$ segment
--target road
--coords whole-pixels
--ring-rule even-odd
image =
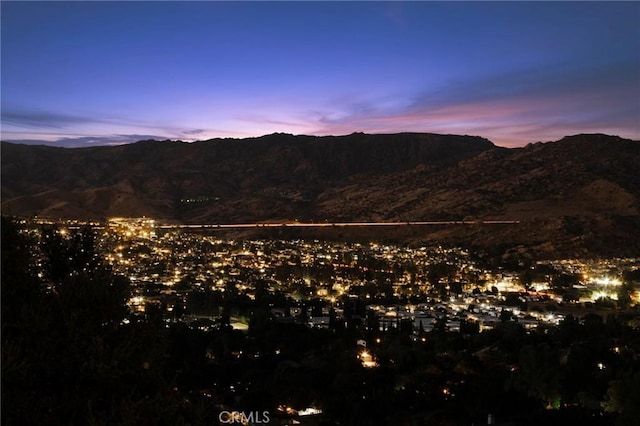
[[[306,228],[319,227],[358,227],[381,226],[421,226],[444,225],[475,225],[516,224],[520,222],[516,220],[483,220],[463,221],[417,221],[395,222],[295,222],[273,223],[249,223],[227,224],[188,224],[166,225],[157,225],[156,228],[167,229],[215,229],[262,228],[304,227]]]

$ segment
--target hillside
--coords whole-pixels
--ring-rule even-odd
[[[521,251],[535,250],[544,253],[640,253],[635,235],[640,227],[640,143],[605,135],[575,135],[556,142],[531,144],[523,148],[509,149],[497,147],[483,137],[425,134],[368,135],[359,133],[341,137],[319,137],[278,134],[246,139],[218,139],[194,143],[143,141],[131,145],[69,149],[2,143],[2,214],[87,218],[146,215],[173,222],[200,223],[224,223],[292,220],[310,221],[512,219],[523,221],[520,225],[504,227],[445,227],[392,232],[404,240],[463,243],[481,246],[519,247]]]
[[[288,208],[286,204],[313,199],[327,190],[355,176],[386,175],[413,168],[421,164],[440,169],[452,166],[485,150],[495,148],[490,142],[480,138],[416,134],[382,135],[355,134],[342,137],[316,137],[275,134],[259,138],[215,140],[195,143],[144,141],[130,145],[73,149],[2,144],[2,192],[3,208],[11,209],[14,214],[34,214],[67,217],[100,217],[116,215],[146,215],[179,220],[212,220],[227,222],[241,219],[254,221],[290,218],[286,211],[296,212],[299,206]],[[267,204],[255,209],[240,204],[249,202]]]

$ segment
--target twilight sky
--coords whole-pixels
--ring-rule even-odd
[[[602,132],[640,140],[640,2],[175,2],[1,2],[1,140],[71,146],[118,144],[147,138],[197,140],[219,137],[246,137],[278,132],[306,134],[392,133],[406,131],[480,135],[502,146],[519,146],[530,142],[556,140],[569,134]]]

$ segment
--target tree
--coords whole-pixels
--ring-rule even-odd
[[[1,262],[0,277],[2,308],[1,312],[2,318],[2,337],[6,336],[5,332],[18,325],[22,320],[23,311],[33,310],[32,306],[38,303],[42,290],[42,283],[35,277],[33,261],[30,251],[30,247],[34,242],[20,230],[17,224],[7,217],[2,216],[1,229]]]
[[[459,295],[463,293],[462,283],[458,281],[457,281],[450,283],[450,288],[451,292],[457,295]]]
[[[602,402],[602,406],[606,412],[617,413],[619,414],[616,425],[628,425],[637,424],[637,421],[640,417],[640,372],[635,371],[635,373],[625,372],[617,379],[610,382],[604,401]]]
[[[37,247],[33,241],[23,237],[16,225],[2,220],[2,382],[3,422],[9,424],[118,424],[158,423],[164,420],[179,424],[179,400],[175,400],[162,373],[164,347],[162,335],[165,328],[155,329],[152,324],[133,322],[124,326],[123,321],[128,314],[126,303],[129,293],[129,281],[115,275],[102,262],[93,247],[94,236],[86,228],[66,237],[55,229],[47,229],[41,234],[45,240]],[[38,247],[42,248],[41,261],[44,267],[43,280],[38,279],[32,256]],[[25,269],[15,270],[14,263]]]
[[[556,349],[546,343],[541,343],[536,345],[532,344],[525,345],[520,352],[517,369],[513,374],[509,382],[510,386],[526,394],[531,397],[542,400],[546,402],[547,407],[557,407],[559,403],[561,391],[560,383],[561,373],[561,369],[559,355]]]
[[[552,279],[552,288],[555,290],[566,290],[572,288],[574,285],[579,283],[579,275],[563,273],[556,276]]]
[[[508,322],[509,321],[513,318],[513,314],[512,311],[508,310],[507,310],[503,308],[500,313],[500,319],[502,323]]]
[[[635,290],[635,286],[633,284],[626,282],[619,287],[617,291],[617,304],[619,308],[624,309],[628,308],[631,304],[632,300],[631,296]]]
[[[450,280],[454,277],[457,270],[457,266],[442,262],[433,265],[429,265],[428,269],[427,276],[429,282],[432,286],[436,286],[441,278],[446,278]]]
[[[572,289],[566,290],[563,292],[562,297],[563,302],[575,302],[579,301],[580,297],[580,295],[577,289],[570,288]]]
[[[530,289],[533,282],[533,272],[530,270],[532,269],[528,269],[524,271],[519,275],[519,281],[521,285],[526,289],[524,290],[528,290]]]
[[[367,329],[370,331],[377,333],[379,332],[380,324],[379,320],[375,311],[371,310],[366,311],[366,321]],[[335,316],[335,311],[334,314]]]

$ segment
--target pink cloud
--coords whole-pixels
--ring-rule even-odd
[[[333,119],[324,119],[312,133],[317,134],[343,134],[359,131],[371,133],[385,133],[410,131],[423,132],[479,135],[488,138],[498,145],[516,147],[532,142],[561,139],[565,135],[586,132],[607,132],[634,139],[640,138],[639,132],[622,125],[605,124],[608,120],[598,120],[609,113],[606,107],[610,94],[593,93],[567,97],[562,94],[548,97],[526,96],[528,97],[472,101],[455,104],[432,107],[408,108],[403,111],[391,112],[377,111],[373,114],[360,114],[356,112]]]

